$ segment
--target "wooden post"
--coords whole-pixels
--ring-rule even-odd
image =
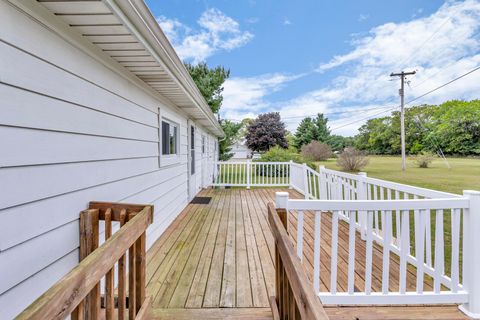
[[[79,260],[81,261],[99,247],[99,209],[89,209],[81,212],[80,215],[80,255]],[[100,286],[98,283],[87,296],[84,301],[84,315],[85,319],[97,319],[100,311]],[[78,317],[79,319],[82,312],[74,312],[74,318]]]
[[[293,160],[290,160],[288,165],[289,177],[289,189],[293,189],[293,185],[292,180],[293,182],[292,178],[293,180],[292,174]]]
[[[464,248],[463,249],[463,284],[464,288],[468,293],[468,302],[460,306],[460,310],[470,317],[476,319],[480,318],[480,274],[478,267],[480,264],[480,248],[478,244],[480,243],[480,191],[465,190],[462,194],[471,201],[468,209],[464,209],[463,226],[464,230],[463,239]]]

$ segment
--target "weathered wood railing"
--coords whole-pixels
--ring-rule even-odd
[[[328,317],[323,309],[321,302],[315,294],[301,263],[295,252],[293,245],[287,234],[287,212],[283,209],[275,209],[274,203],[269,203],[268,208],[268,218],[275,241],[275,247],[276,299],[270,299],[274,316],[278,319],[304,319],[327,320]]]
[[[72,319],[134,319],[141,319],[145,314],[148,304],[146,297],[145,288],[146,229],[153,221],[153,207],[148,205],[139,205],[99,202],[91,202],[88,209],[82,212],[80,216],[80,263],[34,302],[18,316],[18,319],[64,319],[70,315]],[[105,242],[99,246],[101,231],[104,226],[104,236]],[[118,232],[113,233],[114,224],[120,224]],[[104,285],[104,295],[101,294],[101,285]]]

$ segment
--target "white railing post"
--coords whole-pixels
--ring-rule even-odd
[[[308,177],[307,167],[306,163],[303,163],[302,166],[304,185],[304,193],[305,199],[309,199],[309,191],[308,193],[309,187],[308,189],[309,184]]]
[[[290,160],[288,165],[289,171],[289,189],[293,189],[293,179],[292,170],[293,166],[292,163],[293,165],[293,160]]]
[[[287,192],[276,192],[275,195],[275,205],[276,209],[283,209],[287,210],[288,201],[289,197],[289,193]]]
[[[357,182],[357,200],[367,200],[368,196],[367,189],[367,181],[366,183],[367,173],[365,172],[359,172],[358,175],[359,176]],[[359,215],[360,234],[362,240],[366,240],[367,220],[367,212],[365,211],[361,211],[360,210]]]
[[[245,188],[250,189],[251,183],[251,161],[249,160],[247,160],[246,167],[246,171],[247,179],[246,178],[247,187]]]
[[[464,288],[468,293],[468,302],[460,306],[460,309],[467,315],[473,318],[480,318],[480,273],[478,267],[480,264],[480,231],[480,191],[465,190],[462,194],[470,200],[469,209],[464,209],[464,228],[463,241],[464,245],[463,258],[463,284]]]
[[[319,177],[320,175],[319,181],[320,187],[319,185],[320,191],[320,200],[326,200],[328,199],[327,192],[327,183],[326,178],[324,173],[325,167],[324,165],[320,165],[319,168]]]

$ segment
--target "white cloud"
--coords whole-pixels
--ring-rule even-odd
[[[345,113],[329,116],[332,128],[343,126],[334,132],[346,135],[356,134],[356,129],[365,121],[349,124],[350,122],[367,117],[373,117],[384,109],[364,111],[385,106],[395,107],[399,102],[398,94],[399,80],[390,78],[389,73],[404,70],[417,70],[417,74],[409,79],[411,83],[406,89],[406,102],[411,99],[443,84],[480,65],[480,0],[469,0],[462,2],[448,1],[436,12],[428,16],[401,23],[387,23],[373,28],[367,35],[355,36],[351,43],[351,50],[320,65],[317,70],[319,78],[324,72],[336,72],[337,76],[325,86],[286,101],[270,102],[268,96],[270,87],[261,85],[262,90],[252,90],[256,94],[251,101],[248,95],[241,98],[248,108],[236,110],[236,117],[241,119],[243,112],[254,115],[267,111],[280,111],[282,117],[291,117],[314,114],[320,112],[330,113],[345,110]],[[480,70],[417,101],[413,104],[430,103],[439,103],[451,99],[470,99],[479,98]],[[252,78],[235,78],[237,97],[248,84]],[[302,117],[286,120],[289,129],[293,131],[300,121]],[[273,90],[281,90],[289,81],[285,81]],[[229,96],[231,88],[225,87],[225,94]],[[231,106],[225,110],[227,114],[235,109]],[[237,86],[245,84],[243,88]]]
[[[157,21],[166,35],[172,43],[180,57],[185,60],[197,63],[205,60],[212,55],[221,50],[229,51],[242,46],[249,42],[253,38],[253,34],[247,31],[242,31],[238,22],[217,9],[211,8],[203,12],[197,22],[200,29],[195,30],[175,19],[170,19],[163,16],[158,17]]]
[[[287,18],[285,18],[283,22],[284,25],[291,25],[292,24],[291,20],[290,20]]]

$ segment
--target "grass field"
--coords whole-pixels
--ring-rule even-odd
[[[407,168],[406,172],[402,172],[401,167],[401,157],[369,156],[370,164],[361,171],[366,171],[368,176],[385,180],[437,190],[454,193],[461,194],[463,190],[471,189],[476,190],[480,190],[480,159],[466,158],[447,158],[451,168],[450,170],[442,159],[435,159],[429,168],[420,168],[416,167],[414,161],[407,159]],[[326,161],[317,162],[318,165],[324,165],[330,169],[341,170],[336,164],[336,159],[330,159]]]

